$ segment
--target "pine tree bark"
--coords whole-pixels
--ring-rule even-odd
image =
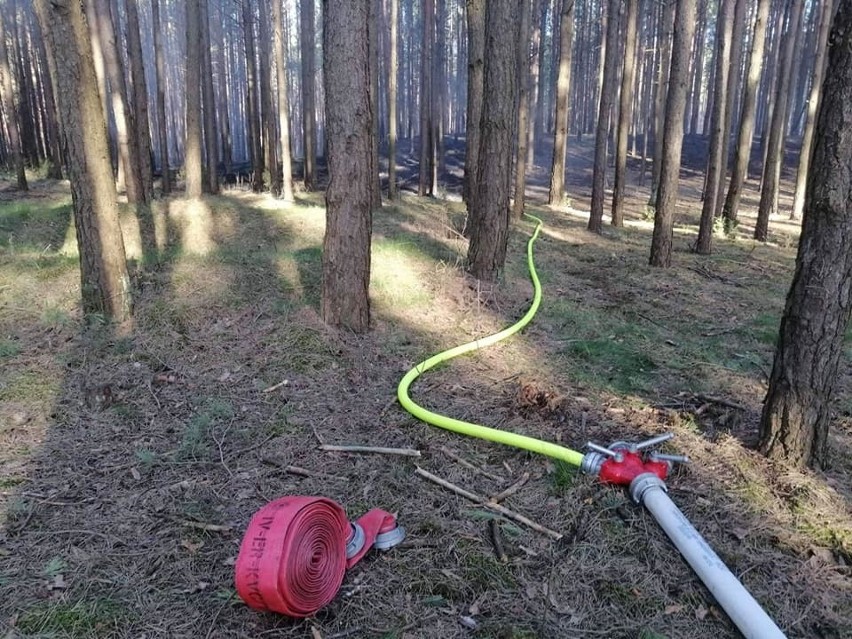
[[[473,216],[477,223],[472,229],[468,255],[469,270],[475,278],[486,281],[494,281],[505,262],[509,223],[509,198],[511,191],[512,146],[516,108],[517,71],[517,46],[519,26],[519,3],[515,0],[488,0],[486,6],[484,72],[483,92],[485,97],[481,121],[481,139],[474,205],[477,210]]]
[[[807,104],[807,116],[800,153],[791,219],[800,219],[804,208],[805,193],[813,144],[815,123],[819,105],[823,80],[825,73],[825,63],[828,39],[834,4],[834,0],[821,0],[819,30],[817,40],[812,83]]]
[[[201,0],[200,9],[201,43],[201,50],[203,69],[203,74],[201,80],[204,132],[204,142],[206,163],[205,184],[206,191],[211,194],[217,194],[219,190],[218,169],[218,133],[216,111],[216,102],[213,87],[213,77],[208,0]]]
[[[783,55],[781,65],[778,69],[779,77],[776,86],[776,95],[769,134],[767,150],[767,160],[764,164],[758,215],[753,239],[766,242],[768,233],[769,216],[777,211],[781,167],[783,162],[786,134],[786,118],[789,101],[789,88],[795,42],[799,30],[804,0],[790,0],[788,28],[784,36]]]
[[[684,115],[688,82],[689,49],[694,35],[696,10],[696,0],[677,0],[669,84],[667,95],[663,139],[663,151],[660,172],[660,180],[655,203],[655,220],[649,264],[653,266],[669,267],[671,263],[674,218],[678,195],[679,176],[684,125]]]
[[[763,63],[767,26],[771,0],[758,0],[757,10],[755,18],[746,84],[742,100],[742,105],[732,170],[728,189],[723,208],[723,214],[726,232],[731,232],[737,223],[739,205],[749,163],[756,119],[757,96]]]
[[[707,255],[711,254],[714,217],[720,182],[725,174],[722,155],[725,117],[724,112],[727,102],[728,76],[730,72],[730,65],[733,25],[733,9],[735,0],[720,0],[717,19],[717,38],[711,126],[711,132],[708,162],[705,184],[705,194],[700,221],[698,238],[695,249],[698,254]]]
[[[663,161],[663,151],[664,129],[666,118],[665,110],[667,103],[667,96],[670,85],[670,74],[672,59],[672,47],[673,21],[678,0],[663,0],[664,6],[660,28],[661,34],[661,41],[659,45],[661,49],[660,66],[658,75],[654,125],[654,145],[649,205],[655,206]]]
[[[565,198],[565,177],[567,154],[567,143],[569,128],[569,102],[572,62],[575,0],[562,0],[561,16],[560,21],[559,62],[556,103],[556,122],[549,194],[549,204],[553,206],[562,204]]]
[[[536,135],[538,124],[537,119],[539,95],[540,88],[539,84],[541,64],[541,44],[542,34],[540,17],[542,10],[542,0],[533,0],[532,13],[532,47],[530,65],[530,105],[529,110],[530,114],[529,137],[527,144],[528,152],[526,160],[527,171],[531,172],[534,168]]]
[[[134,128],[132,133],[136,138],[136,145],[138,149],[139,172],[141,176],[143,191],[142,197],[144,202],[149,202],[153,196],[153,179],[151,161],[151,146],[148,107],[148,97],[147,86],[143,64],[143,56],[140,35],[138,13],[135,0],[124,0],[127,21],[126,30],[128,57],[131,75],[133,120]]]
[[[434,17],[434,0],[424,0],[423,7],[423,26],[421,46],[420,140],[420,156],[418,196],[434,195],[432,187],[432,176],[434,168],[434,159],[433,150],[434,146],[433,97],[433,87]]]
[[[514,196],[512,212],[516,219],[520,219],[524,211],[526,175],[527,145],[529,141],[530,97],[530,22],[531,4],[530,0],[521,0],[520,33],[517,46],[517,55],[519,94],[517,113],[517,136],[515,162],[515,173]]]
[[[603,81],[599,104],[593,172],[591,211],[587,227],[590,232],[601,233],[604,207],[605,187],[607,167],[607,149],[610,120],[616,86],[618,47],[619,14],[622,0],[609,0],[608,9],[608,20],[606,36],[606,52],[603,65]]]
[[[379,11],[378,0],[370,0],[370,14],[368,18],[368,33],[371,111],[373,119],[372,130],[376,133],[372,136],[371,149],[372,156],[371,163],[375,170],[371,178],[371,210],[375,211],[382,207],[382,195],[379,168],[379,160],[378,141],[380,133],[380,120],[379,113],[380,109],[379,86],[379,51],[380,47],[378,34],[379,30]]]
[[[311,191],[315,188],[316,172],[316,126],[315,89],[315,21],[314,0],[300,0],[301,69],[302,105],[302,121],[304,156],[303,175],[305,191]]]
[[[611,214],[612,226],[623,227],[624,194],[627,175],[627,163],[628,137],[633,111],[633,97],[635,78],[635,68],[637,37],[637,23],[639,15],[639,0],[627,0],[627,14],[625,30],[624,60],[622,74],[617,138],[615,176]]]
[[[249,148],[251,156],[252,170],[252,191],[260,193],[263,189],[265,168],[261,142],[262,132],[259,112],[258,77],[254,27],[254,10],[252,0],[242,0],[242,15],[246,60],[246,98],[247,120],[249,135]],[[312,6],[312,0],[305,3]],[[304,37],[308,37],[305,33]]]
[[[202,58],[201,45],[201,0],[186,0],[186,99],[184,160],[186,195],[190,198],[200,198],[203,190],[202,161],[202,143],[201,110],[202,105],[201,90],[201,62]]]
[[[21,147],[21,138],[18,123],[18,113],[15,105],[14,88],[11,75],[8,50],[6,39],[5,19],[0,13],[0,95],[2,95],[2,103],[9,140],[9,153],[15,169],[18,190],[29,191],[25,170],[25,162]]]
[[[326,194],[327,218],[323,248],[322,313],[324,321],[333,326],[347,328],[356,332],[367,332],[370,322],[370,305],[368,293],[370,274],[371,200],[372,182],[376,169],[372,164],[373,116],[371,112],[369,57],[369,0],[350,0],[346,2],[326,2],[324,14],[323,62],[325,85],[329,182]]]
[[[398,61],[398,46],[399,0],[390,0],[390,56],[388,70],[388,117],[389,121],[388,180],[388,199],[393,200],[397,199],[396,153],[398,130],[398,116],[397,111],[399,66]]]
[[[807,182],[803,224],[795,271],[781,323],[779,339],[761,419],[759,448],[767,456],[785,461],[795,466],[825,465],[828,457],[827,437],[831,412],[830,402],[838,376],[838,364],[843,352],[844,335],[852,312],[852,190],[849,183],[852,164],[852,111],[848,108],[852,101],[852,0],[841,0],[830,38],[829,59],[817,121],[811,170]]]
[[[284,19],[282,5],[279,0],[271,0],[272,5],[274,49],[277,82],[279,151],[282,170],[280,178],[274,176],[273,183],[277,180],[281,183],[280,196],[286,202],[294,202],[292,171],[292,162],[290,144],[289,107],[289,97],[287,73],[287,51],[285,47],[284,30]],[[277,170],[273,173],[277,175]]]
[[[160,13],[160,0],[152,0],[152,17],[153,39],[155,54],[155,62],[157,86],[156,95],[157,132],[160,151],[161,181],[161,188],[164,195],[171,192],[171,178],[168,147],[168,140],[165,103],[165,54],[162,41]]]
[[[55,70],[63,147],[66,151],[72,192],[75,226],[80,256],[83,312],[101,314],[118,322],[130,319],[132,302],[123,241],[118,216],[115,185],[111,166],[103,111],[99,96],[88,27],[81,2],[68,2],[63,5],[51,0],[35,0],[35,7],[51,60],[51,68]]]
[[[268,2],[261,2],[259,6],[260,14],[258,34],[259,38],[259,95],[261,111],[262,146],[264,156],[264,165],[269,172],[270,180],[270,191],[276,198],[280,192],[280,175],[277,170],[278,161],[277,156],[277,137],[276,126],[277,118],[274,114],[272,88],[272,67],[269,52],[271,41],[268,6]]]
[[[478,209],[472,204],[477,190],[476,184],[479,162],[479,152],[483,103],[484,77],[485,21],[485,0],[467,0],[468,70],[466,133],[466,148],[464,178],[464,199],[467,204],[468,218],[466,229],[468,233],[476,223],[474,216]]]

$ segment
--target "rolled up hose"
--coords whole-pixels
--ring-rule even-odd
[[[235,565],[235,581],[238,594],[246,604],[257,610],[272,611],[298,618],[310,616],[332,601],[339,590],[346,570],[354,565],[374,546],[383,550],[397,544],[404,536],[404,530],[396,525],[395,516],[378,509],[371,510],[355,522],[350,523],[343,508],[332,500],[320,497],[287,496],[269,503],[255,513],[244,536]]]
[[[530,307],[520,320],[508,327],[496,333],[455,347],[432,356],[409,370],[399,383],[397,392],[398,400],[405,410],[415,417],[429,424],[464,435],[478,438],[526,450],[561,460],[579,467],[583,458],[582,454],[572,449],[534,438],[456,419],[430,411],[414,402],[409,395],[410,385],[421,375],[439,364],[465,354],[497,343],[513,335],[525,327],[534,317],[541,303],[542,293],[541,285],[535,267],[533,256],[533,247],[543,223],[539,218],[526,213],[526,217],[536,223],[536,227],[527,245],[527,259],[530,276],[534,287],[534,295]]]

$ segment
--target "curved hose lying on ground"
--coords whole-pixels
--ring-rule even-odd
[[[536,271],[533,256],[533,245],[539,234],[542,224],[542,220],[525,212],[525,216],[536,223],[536,227],[527,245],[527,260],[534,291],[532,303],[523,317],[514,324],[498,332],[439,353],[418,364],[406,373],[399,383],[397,394],[399,401],[403,408],[415,417],[425,422],[457,433],[511,446],[562,460],[576,466],[581,464],[583,455],[575,450],[531,437],[459,420],[430,411],[414,402],[409,395],[410,386],[420,375],[441,363],[470,352],[484,348],[506,339],[523,329],[534,317],[541,303],[542,293],[541,285]]]

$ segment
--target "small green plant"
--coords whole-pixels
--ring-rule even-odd
[[[80,600],[73,602],[43,602],[25,611],[18,620],[17,629],[27,635],[40,636],[68,636],[72,637],[109,636],[114,632],[122,612],[119,605],[108,599],[95,599],[91,600]]]
[[[21,347],[16,342],[6,339],[0,339],[0,359],[14,357],[20,353]]]
[[[577,478],[577,474],[576,470],[573,466],[562,460],[555,460],[554,465],[554,473],[550,476],[554,487],[558,492],[563,493],[573,487]]]
[[[135,454],[138,461],[142,464],[148,466],[152,465],[157,461],[157,456],[155,452],[148,449],[138,449]]]
[[[43,570],[44,574],[51,578],[53,578],[67,570],[67,564],[60,556],[55,556],[48,561]]]
[[[223,420],[232,418],[234,414],[232,405],[226,400],[218,398],[213,398],[208,400],[195,416],[191,419],[185,428],[177,455],[181,459],[196,459],[207,450],[210,432],[215,425]]]

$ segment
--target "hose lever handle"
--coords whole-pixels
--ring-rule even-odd
[[[601,454],[614,459],[619,462],[623,461],[623,456],[621,452],[596,444],[592,442],[587,442],[586,447]]]
[[[637,451],[649,448],[654,447],[667,441],[674,437],[674,433],[668,432],[637,443],[633,445],[635,451]]]
[[[650,456],[649,456],[652,461],[667,461],[673,463],[678,463],[683,464],[690,463],[690,458],[686,455],[663,454],[663,453],[652,452]]]

